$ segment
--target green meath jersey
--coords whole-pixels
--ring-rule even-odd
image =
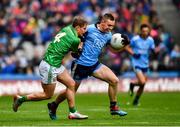
[[[77,52],[79,43],[80,43],[80,37],[79,39],[76,31],[74,27],[71,26],[73,25],[68,25],[70,26],[65,27],[60,31],[58,33],[51,42],[48,47],[44,56],[44,60],[52,66],[56,67],[60,67],[63,59],[66,54],[70,51]]]

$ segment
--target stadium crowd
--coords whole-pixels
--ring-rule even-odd
[[[173,70],[172,71],[180,70],[180,66],[178,64],[180,61],[180,48],[176,41],[175,43],[172,36],[169,32],[168,33],[158,17],[156,10],[151,0],[12,0],[1,0],[0,7],[0,74],[8,74],[38,74],[38,67],[39,63],[43,56],[45,50],[48,44],[56,33],[63,27],[68,24],[70,24],[72,20],[75,15],[83,15],[87,19],[89,23],[94,23],[101,14],[108,12],[112,12],[115,16],[117,20],[116,26],[113,32],[115,33],[118,32],[125,34],[130,38],[138,33],[138,29],[141,23],[146,23],[150,24],[152,28],[151,35],[154,38],[157,52],[157,54],[151,57],[150,66],[153,71]],[[127,71],[132,71],[130,60],[130,55],[125,52],[115,54],[111,52],[108,49],[104,49],[104,53],[102,53],[101,58],[104,64],[108,65],[117,74]],[[72,60],[72,57],[68,56],[64,61],[67,67],[69,66]]]
[[[178,0],[172,0],[174,5],[175,5],[178,10],[179,12],[180,10],[180,1]]]

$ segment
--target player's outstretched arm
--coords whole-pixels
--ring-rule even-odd
[[[133,52],[132,48],[129,46],[131,45],[127,45],[125,48],[126,51],[134,57],[134,58],[139,59],[141,55]]]
[[[126,45],[124,48],[125,52],[126,51],[131,55],[135,54],[134,53],[131,47],[129,46],[131,45]]]

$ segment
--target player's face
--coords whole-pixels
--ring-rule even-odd
[[[84,35],[86,31],[87,25],[82,26],[84,27],[80,27],[78,26],[76,30],[77,30],[78,36],[83,36]]]
[[[101,27],[103,32],[111,32],[113,29],[115,25],[115,21],[110,20],[108,19],[109,20],[104,20],[101,22],[101,26],[103,27]]]
[[[144,38],[148,37],[150,32],[150,29],[147,27],[143,27],[145,28],[142,28],[141,32],[141,36]]]

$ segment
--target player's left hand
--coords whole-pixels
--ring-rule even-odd
[[[123,43],[125,46],[130,44],[130,41],[127,35],[123,34],[121,35],[124,40],[123,39]]]
[[[133,56],[135,59],[139,59],[141,55],[137,53],[134,53]]]
[[[82,49],[80,47],[77,52],[71,52],[71,56],[74,58],[78,59],[80,56],[82,52]]]

